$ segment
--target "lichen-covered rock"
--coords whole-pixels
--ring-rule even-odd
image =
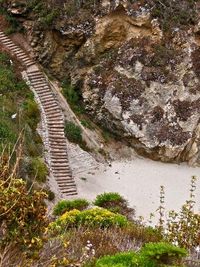
[[[74,84],[79,84],[87,111],[95,121],[126,140],[135,147],[138,152],[157,160],[168,161],[187,161],[192,164],[200,163],[200,45],[200,22],[198,22],[198,13],[200,8],[199,1],[184,0],[180,2],[169,0],[156,1],[152,0],[131,1],[127,0],[78,1],[71,0],[67,1],[52,1],[44,2],[49,13],[42,17],[36,6],[34,10],[29,8],[29,19],[37,18],[31,27],[27,29],[30,42],[34,48],[38,60],[47,67],[56,76],[70,80]]]
[[[164,39],[155,42],[151,37],[144,36],[137,38],[134,37],[121,45],[116,53],[112,55],[111,59],[104,59],[88,73],[84,83],[83,96],[88,110],[96,120],[118,134],[125,137],[140,151],[155,159],[160,159],[164,161],[185,160],[192,162],[197,160],[199,152],[195,140],[199,138],[195,134],[199,125],[200,99],[198,69],[196,65],[198,61],[197,57],[198,47],[195,43],[194,39],[191,35],[184,32],[174,33],[170,40]],[[192,144],[193,153],[186,152]]]

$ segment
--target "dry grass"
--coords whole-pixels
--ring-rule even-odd
[[[97,228],[93,229],[91,228],[81,227],[72,229],[66,232],[61,236],[53,238],[48,240],[41,252],[39,256],[39,260],[34,265],[34,267],[38,267],[41,266],[45,267],[52,266],[56,262],[61,262],[64,257],[72,264],[78,264],[82,261],[86,246],[88,241],[92,244],[92,248],[95,252],[95,258],[106,255],[112,255],[118,252],[128,251],[130,250],[135,251],[139,249],[145,242],[155,242],[160,240],[160,236],[154,232],[148,229],[141,226],[129,226],[131,227],[122,228],[114,227],[105,229]]]

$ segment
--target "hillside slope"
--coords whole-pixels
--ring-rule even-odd
[[[199,141],[200,129],[199,122],[200,94],[199,90],[200,84],[199,67],[200,53],[199,20],[198,16],[199,6],[199,1],[191,0],[185,0],[180,3],[173,1],[153,1],[110,1],[106,0],[98,1],[32,1],[18,0],[16,1],[4,1],[2,5],[21,22],[26,30],[26,34],[38,60],[55,76],[72,84],[81,95],[86,110],[95,122],[108,129],[119,137],[124,139],[141,154],[157,160],[176,162],[186,161],[192,164],[199,163],[200,158],[199,149]]]

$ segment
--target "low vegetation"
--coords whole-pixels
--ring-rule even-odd
[[[173,243],[185,248],[192,253],[192,252],[199,244],[200,230],[199,225],[200,227],[200,214],[195,211],[195,199],[196,181],[197,179],[194,175],[191,179],[190,195],[188,200],[183,204],[179,212],[173,211],[175,210],[170,211],[166,220],[166,214],[164,206],[165,204],[165,192],[163,187],[161,188],[160,201],[159,214],[160,212],[160,220],[159,227],[164,237],[168,242]]]
[[[79,210],[83,210],[87,208],[89,206],[89,202],[85,199],[77,199],[73,200],[63,200],[57,203],[57,205],[55,205],[53,212],[54,215],[59,216],[68,211],[75,209]]]
[[[3,53],[0,53],[0,81],[1,79],[0,88],[0,115],[1,119],[0,124],[0,142],[5,145],[0,146],[0,152],[3,150],[8,153],[15,145],[19,137],[23,140],[23,160],[20,161],[20,176],[24,177],[28,174],[30,179],[34,179],[37,175],[40,181],[45,179],[47,172],[43,170],[47,167],[43,164],[35,164],[38,163],[42,153],[42,142],[36,130],[40,117],[40,113],[36,103],[35,103],[33,95],[30,90],[22,79],[20,73],[14,68],[16,67],[15,62],[11,61],[7,54]],[[36,170],[37,165],[42,171]]]
[[[135,212],[133,208],[128,207],[128,204],[126,200],[119,194],[110,192],[111,193],[104,193],[100,195],[97,196],[94,202],[94,205],[105,208],[115,213],[119,213],[123,215],[124,215],[130,219],[134,219],[133,218]]]
[[[29,164],[28,173],[32,175],[31,176],[36,178],[37,181],[41,183],[42,182],[46,182],[46,178],[48,174],[48,170],[46,164],[45,164],[43,159],[39,157],[34,157],[36,158],[31,159]]]
[[[12,169],[8,167],[9,158],[2,154],[0,161],[0,176],[1,180],[0,185],[0,233],[1,237],[0,248],[0,255],[3,266],[42,266],[46,267],[53,266],[59,266],[64,267],[68,266],[99,267],[127,267],[138,266],[142,267],[175,266],[184,266],[182,260],[187,254],[186,250],[173,245],[174,240],[166,242],[166,238],[162,233],[161,228],[155,228],[147,227],[137,221],[131,220],[124,216],[116,212],[115,213],[105,208],[97,207],[88,208],[89,202],[84,199],[69,200],[60,202],[55,206],[54,211],[56,218],[52,218],[50,223],[46,213],[46,209],[44,201],[47,195],[40,190],[37,190],[32,187],[27,189],[26,182],[16,176],[16,167],[19,162],[20,154],[20,146],[18,146],[17,152],[17,160]],[[108,193],[97,196],[94,203],[102,206],[107,202],[121,201],[124,198],[115,193]]]
[[[19,153],[15,165],[11,170],[9,167],[10,158],[6,157],[3,153],[0,158],[0,252],[1,266],[12,266],[7,261],[7,254],[19,251],[31,256],[36,251],[42,247],[43,238],[43,234],[47,225],[48,219],[46,216],[46,206],[43,200],[46,198],[46,194],[41,191],[38,191],[32,188],[28,190],[26,184],[26,182],[21,179],[17,178],[16,173],[17,167],[18,167],[21,149],[19,149]],[[18,258],[14,260],[18,262]]]
[[[118,253],[112,256],[107,256],[103,257],[98,260],[97,261],[95,266],[98,267],[129,267],[138,267],[136,266],[145,267],[149,267],[166,266],[170,264],[171,267],[179,266],[176,264],[180,264],[181,258],[186,257],[187,253],[185,249],[177,248],[178,247],[162,242],[160,243],[151,243],[147,244],[137,253],[132,252]]]
[[[65,134],[69,141],[73,142],[74,143],[81,144],[83,140],[82,139],[82,132],[80,127],[76,125],[73,122],[67,121],[65,123]]]
[[[86,210],[80,211],[76,209],[66,212],[62,215],[54,222],[50,225],[50,230],[52,230],[52,232],[56,231],[63,231],[63,229],[67,229],[73,227],[85,226],[90,227],[96,227],[105,228],[113,226],[117,226],[122,227],[128,225],[128,220],[123,216],[119,214],[116,214],[105,209],[99,208],[92,208]]]
[[[82,98],[80,89],[75,87],[76,86],[71,85],[68,81],[64,81],[62,84],[62,93],[68,102],[75,113],[79,114],[79,115],[84,113],[84,109],[82,103],[81,105],[81,100]]]

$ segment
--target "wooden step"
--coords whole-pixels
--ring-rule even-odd
[[[70,167],[67,159],[66,157],[65,161],[55,161],[51,160],[52,167],[53,166],[62,166],[70,169]]]
[[[63,129],[64,127],[64,125],[63,120],[58,121],[60,120],[56,121],[55,122],[55,118],[54,121],[52,118],[50,121],[49,117],[47,121],[48,125],[50,125],[52,128],[57,127],[61,127],[61,125]]]
[[[66,175],[62,177],[57,177],[55,174],[55,177],[56,181],[62,182],[60,183],[66,182],[70,183],[71,182],[75,182],[71,175],[70,173],[70,175]]]
[[[53,98],[49,99],[46,99],[41,97],[41,99],[40,99],[42,103],[45,108],[49,106],[50,105],[52,107],[57,107],[58,104],[57,103]]]
[[[51,155],[54,156],[52,155],[57,156],[66,156],[67,158],[67,154],[66,149],[61,149],[63,150],[59,149],[60,150],[56,149],[56,151],[54,148],[50,148]]]
[[[39,74],[29,74],[28,76],[31,80],[35,80],[39,78],[43,79],[47,80],[46,79],[42,73],[37,73]]]
[[[47,86],[46,90],[37,90],[41,97],[46,96],[50,96],[54,97],[54,95],[51,91],[48,86]],[[44,88],[43,86],[42,89]]]
[[[50,89],[47,85],[41,86],[34,86],[31,82],[31,86],[35,88],[33,89],[38,93],[49,92],[50,90]]]
[[[59,178],[55,178],[57,182],[61,183],[59,184],[66,183],[71,183],[75,184],[75,182],[71,176],[66,176],[62,178],[61,177]]]
[[[73,189],[75,192],[76,188],[76,185],[74,184],[62,184],[58,183],[58,187],[62,189],[63,190],[67,190],[68,191]]]
[[[48,111],[55,111],[60,110],[59,106],[57,104],[57,108],[53,107],[49,107],[45,109]]]
[[[59,180],[63,180],[63,179],[71,181],[73,178],[72,179],[72,174],[71,170],[67,170],[63,171],[62,169],[62,171],[52,170],[53,173],[55,178]]]
[[[67,175],[63,177],[55,177],[56,182],[60,181],[61,182],[65,181],[66,182],[71,183],[69,182],[74,182],[75,184],[75,182],[72,177],[71,174],[69,175]]]
[[[60,158],[60,156],[64,156],[64,152],[65,154],[66,159],[67,157],[66,149],[68,149],[62,146],[60,147],[53,147],[51,146],[52,155],[54,152],[54,155],[56,155],[55,151],[52,150],[58,149],[56,150],[60,153],[57,153],[57,157],[58,155]],[[52,156],[52,159],[57,159],[55,157],[53,158]],[[63,152],[63,155],[62,154]]]
[[[54,174],[55,172],[58,173],[62,173],[62,171],[66,171],[64,170],[69,171],[69,173],[71,173],[69,168],[60,166],[59,168],[59,166],[57,167],[53,166],[52,169]]]
[[[72,189],[64,190],[61,192],[68,195],[77,195],[76,188]]]
[[[51,96],[41,96],[41,101],[45,104],[46,103],[51,104],[55,104],[57,107],[58,104],[56,100]]]
[[[52,158],[51,156],[51,162],[53,163],[57,162],[64,163],[68,164],[69,167],[68,157],[66,154],[64,158],[64,156],[57,158]]]
[[[56,155],[51,155],[51,160],[57,160],[55,159],[59,160],[57,159],[64,160],[68,160],[66,152],[64,155],[58,155],[60,156]]]
[[[47,85],[48,86],[47,82],[45,81],[47,80],[41,79],[40,80],[34,81],[31,80],[31,84],[32,83],[35,85]]]
[[[70,186],[76,187],[76,186],[75,182],[70,182],[62,181],[64,182],[60,181],[57,181],[56,179],[56,181],[61,188],[61,186],[65,187],[63,186],[67,187],[71,187]]]

